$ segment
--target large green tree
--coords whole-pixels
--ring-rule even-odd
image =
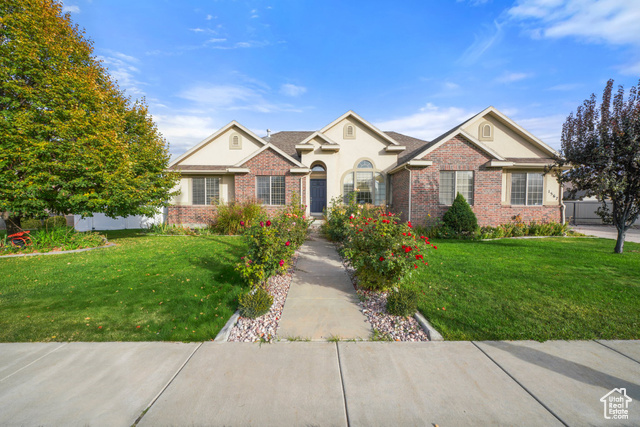
[[[89,215],[100,212],[112,217],[140,214],[152,214],[160,207],[166,205],[177,177],[165,171],[169,161],[167,144],[150,118],[144,101],[131,101],[117,85],[100,62],[93,55],[92,43],[72,21],[69,14],[63,14],[61,2],[53,0],[1,0],[0,6],[0,212],[5,212],[9,232],[20,226],[20,218],[40,218],[52,213]]]
[[[613,80],[609,80],[605,88],[599,108],[594,94],[579,107],[575,114],[571,113],[564,124],[562,132],[562,158],[557,160],[558,166],[568,167],[568,171],[560,175],[559,180],[572,183],[574,192],[584,190],[587,194],[596,196],[602,203],[598,213],[606,223],[613,223],[619,231],[614,251],[622,254],[626,231],[640,216],[640,100],[638,96],[638,88],[632,87],[626,101],[624,97],[624,88],[620,85],[616,94],[612,96]]]

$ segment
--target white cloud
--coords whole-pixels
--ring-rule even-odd
[[[112,51],[106,51],[109,56],[98,56],[97,58],[102,61],[104,65],[108,68],[109,73],[117,82],[120,88],[126,90],[129,95],[144,95],[144,91],[140,87],[146,84],[137,79],[135,75],[141,71],[134,65],[140,62],[137,58],[118,52]]]
[[[621,73],[627,75],[631,75],[636,76],[640,75],[640,61],[638,62],[632,63],[624,65],[619,67]]]
[[[502,25],[495,21],[492,28],[486,28],[483,34],[474,36],[474,41],[463,53],[458,59],[456,63],[467,66],[471,65],[478,61],[481,56],[497,42],[501,39],[503,31],[502,30]]]
[[[423,139],[430,140],[435,138],[455,126],[463,122],[478,112],[472,111],[463,108],[453,107],[448,107],[442,108],[429,103],[418,112],[405,117],[398,118],[376,123],[377,128],[384,130],[395,131]]]
[[[197,103],[206,108],[216,110],[220,109],[233,110],[245,110],[265,113],[278,112],[300,112],[303,111],[289,104],[283,104],[267,101],[268,91],[253,84],[245,86],[235,84],[219,85],[204,84],[191,87],[179,94],[179,97]]]
[[[206,16],[206,20],[209,20],[213,19],[213,16],[209,14]]]
[[[75,5],[64,5],[62,9],[62,12],[65,13],[80,13],[80,9],[79,6]]]
[[[502,83],[510,83],[522,80],[531,77],[532,75],[531,73],[513,72],[510,73],[508,72],[500,76],[501,77],[496,78],[496,81]]]
[[[159,130],[170,144],[170,150],[173,155],[181,154],[196,144],[219,128],[221,124],[217,122],[211,117],[207,116],[185,115],[175,115],[153,114],[153,120],[157,125]]]
[[[548,90],[557,91],[569,91],[582,87],[583,85],[579,83],[569,83],[565,84],[561,84],[555,85],[549,88]]]
[[[460,85],[452,82],[445,82],[443,85],[444,89],[452,91],[452,90],[456,90],[460,88]]]
[[[301,86],[297,86],[293,84],[283,84],[280,89],[280,93],[284,95],[292,97],[296,97],[301,95],[305,93],[307,91],[306,87]]]
[[[566,118],[566,116],[559,114],[540,117],[518,118],[513,119],[515,122],[522,127],[554,149],[559,150],[561,146],[561,133],[563,124]]]
[[[509,15],[532,26],[529,34],[550,38],[575,37],[591,41],[606,42],[612,44],[640,44],[640,10],[637,0],[520,0],[517,5],[508,11]]]

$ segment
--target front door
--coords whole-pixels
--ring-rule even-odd
[[[311,204],[310,211],[313,213],[322,213],[326,205],[326,178],[324,179],[310,179],[311,191],[310,190]]]

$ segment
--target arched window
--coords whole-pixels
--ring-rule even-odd
[[[343,190],[344,202],[348,203],[354,192],[357,204],[367,204],[384,205],[386,202],[386,177],[380,172],[375,170],[373,163],[368,160],[360,160],[357,164],[354,170],[350,171],[344,175],[343,182]]]
[[[344,139],[355,139],[355,135],[356,129],[355,131],[355,126],[351,124],[345,124],[343,128],[343,135]]]
[[[230,148],[231,149],[241,149],[242,147],[242,140],[240,135],[236,133],[232,133],[229,140]]]
[[[485,122],[481,123],[479,127],[479,139],[481,140],[488,141],[492,141],[494,137],[493,133],[493,127],[490,123],[485,121]]]
[[[313,172],[326,172],[325,168],[321,165],[319,164],[315,165],[314,165],[311,170]]]

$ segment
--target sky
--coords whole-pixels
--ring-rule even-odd
[[[94,43],[94,52],[129,97],[146,99],[150,111],[174,158],[234,119],[261,136],[268,130],[318,130],[351,109],[383,131],[395,131],[428,141],[491,105],[551,146],[559,150],[562,122],[593,93],[600,97],[608,78],[625,87],[637,86],[640,76],[640,0],[486,0],[348,1],[274,0],[270,1],[64,0],[64,9]]]

